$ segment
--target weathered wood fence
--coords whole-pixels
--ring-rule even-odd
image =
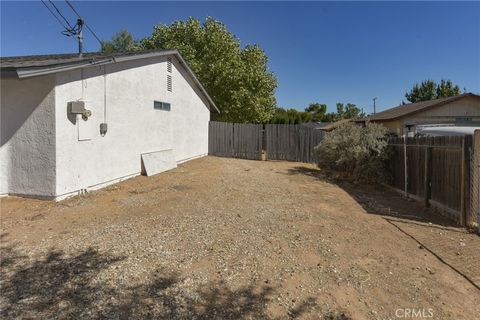
[[[310,163],[315,163],[314,147],[318,145],[323,138],[325,134],[323,131],[300,125],[276,124],[265,124],[266,149],[266,157],[270,160],[283,160]]]
[[[390,157],[388,163],[391,175],[390,185],[399,190],[403,191],[405,195],[422,200],[426,206],[432,206],[438,209],[461,225],[467,225],[471,221],[476,220],[475,214],[470,211],[470,172],[471,168],[470,161],[472,150],[472,136],[452,136],[450,137],[389,138]]]
[[[263,131],[262,125],[254,124],[243,124],[220,122],[215,122],[211,121],[209,124],[209,154],[217,156],[238,158],[256,160],[262,160]]]
[[[217,122],[211,121],[209,124],[209,155],[257,160],[261,160],[263,154],[266,160],[282,160],[314,163],[315,159],[313,151],[314,147],[320,143],[324,136],[324,132],[320,130],[298,125],[274,124],[244,124]]]

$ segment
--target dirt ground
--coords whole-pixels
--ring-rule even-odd
[[[311,165],[285,162],[255,161],[207,157],[183,164],[174,170],[151,177],[137,177],[99,191],[60,202],[7,198],[1,199],[1,281],[0,316],[4,319],[79,319],[84,318],[127,319],[147,318],[156,319],[280,319],[293,318],[316,319],[389,319],[412,318],[447,319],[478,319],[480,312],[480,237],[450,225],[419,206],[387,190],[337,181]]]

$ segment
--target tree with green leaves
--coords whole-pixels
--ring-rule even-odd
[[[349,103],[347,103],[343,114],[343,118],[350,119],[356,119],[365,117],[365,115],[360,108],[358,108],[355,104]]]
[[[344,104],[342,103],[337,103],[336,106],[337,112],[336,112],[338,120],[339,119],[343,119],[345,115],[345,111]]]
[[[269,118],[269,123],[274,124],[288,124],[289,122],[288,114],[287,113],[285,109],[283,108],[277,107],[279,108],[276,108],[273,116],[270,120]]]
[[[302,112],[292,108],[287,110],[283,108],[276,108],[274,116],[270,119],[269,123],[276,124],[299,124],[308,122],[312,121],[312,115],[308,112]]]
[[[311,103],[306,109],[305,107],[305,112],[311,113],[312,121],[317,122],[321,122],[325,116],[327,109],[327,105],[325,104],[315,103]]]
[[[247,45],[242,50],[239,40],[220,22],[210,17],[203,23],[193,17],[185,21],[176,21],[169,25],[162,24],[155,26],[152,35],[143,39],[140,44],[146,49],[158,49],[177,48],[182,55],[221,111],[220,115],[214,115],[215,120],[233,122],[265,123],[271,119],[275,112],[276,100],[274,95],[277,84],[276,76],[268,69],[268,59],[264,51],[257,45]]]
[[[365,117],[365,115],[360,108],[358,108],[355,104],[349,103],[346,104],[342,103],[336,103],[336,112],[332,112],[326,113],[327,109],[327,105],[323,104],[316,103],[312,103],[304,110],[312,115],[312,121],[319,122],[334,122],[343,119],[355,119]]]
[[[336,105],[337,111],[335,112],[326,113],[323,118],[322,121],[327,122],[333,122],[338,121],[344,119],[356,119],[365,117],[365,115],[360,108],[358,108],[355,104],[349,103],[346,104],[342,103],[337,103]]]
[[[407,100],[412,103],[431,100],[446,97],[454,96],[460,94],[460,89],[458,85],[454,85],[451,80],[444,80],[442,79],[439,85],[433,80],[427,80],[423,81],[419,84],[415,84],[410,91],[405,94]]]
[[[139,42],[135,40],[130,32],[126,29],[122,29],[114,35],[110,41],[102,41],[101,46],[101,52],[103,53],[110,54],[116,52],[135,51],[141,49]]]
[[[322,122],[335,122],[341,119],[337,113],[335,112],[328,112],[330,113],[326,113],[322,120]]]
[[[460,88],[458,85],[454,85],[451,80],[446,80],[442,79],[440,83],[439,85],[438,83],[436,90],[436,94],[437,98],[448,97],[454,96],[460,94]]]

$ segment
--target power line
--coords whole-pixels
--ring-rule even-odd
[[[68,27],[65,27],[65,29],[62,33],[63,35],[70,36],[78,36],[81,32],[81,30],[83,26],[83,24],[78,22],[72,27],[69,22],[61,12],[52,0],[48,0],[50,4],[56,11],[60,17],[64,20]]]
[[[63,22],[60,19],[52,10],[45,2],[46,1],[42,0],[41,1],[44,5],[49,11],[56,19],[62,27],[63,28],[66,30],[71,30],[66,26],[65,26]],[[68,25],[70,26],[69,23]]]
[[[78,46],[79,56],[82,57],[83,49],[83,29],[84,23],[81,18],[77,19],[76,23],[73,27],[61,12],[58,7],[54,4],[52,0],[48,0],[49,5],[43,0],[41,0],[44,5],[56,19],[61,25],[64,29],[61,33],[66,36],[70,37],[72,36],[78,39]],[[56,13],[52,10],[52,6],[55,9]],[[59,18],[60,15],[64,22]]]
[[[79,19],[83,20],[83,19],[76,9],[73,6],[68,0],[64,0],[77,16]],[[84,23],[84,24],[90,32],[96,39],[100,44],[101,46],[102,44],[102,42],[92,29],[90,28],[88,24]]]
[[[61,17],[62,17],[64,21],[65,21],[69,28],[65,28],[67,29],[71,29],[70,30],[74,29],[70,24],[66,18],[62,15],[60,11],[54,3],[53,1],[49,0],[49,2],[54,8],[60,16]]]
[[[83,26],[82,22],[77,20],[77,23],[72,27],[68,21],[62,14],[58,8],[54,3],[52,0],[49,0],[49,2],[55,9],[60,16],[60,18],[61,16],[68,26],[65,31],[62,32],[63,35],[70,36],[80,36],[82,31]]]
[[[56,19],[63,28],[67,28],[66,27],[63,23],[58,17],[58,16],[54,14],[54,13],[50,8],[45,2],[46,1],[42,0],[41,1],[44,5]]]

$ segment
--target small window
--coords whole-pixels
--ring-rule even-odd
[[[167,90],[171,92],[172,92],[172,77],[171,75],[167,75]]]
[[[172,60],[173,59],[169,58],[167,60],[167,72],[172,73]]]
[[[154,109],[160,110],[169,111],[171,110],[171,106],[170,103],[162,102],[158,101],[154,101]]]

